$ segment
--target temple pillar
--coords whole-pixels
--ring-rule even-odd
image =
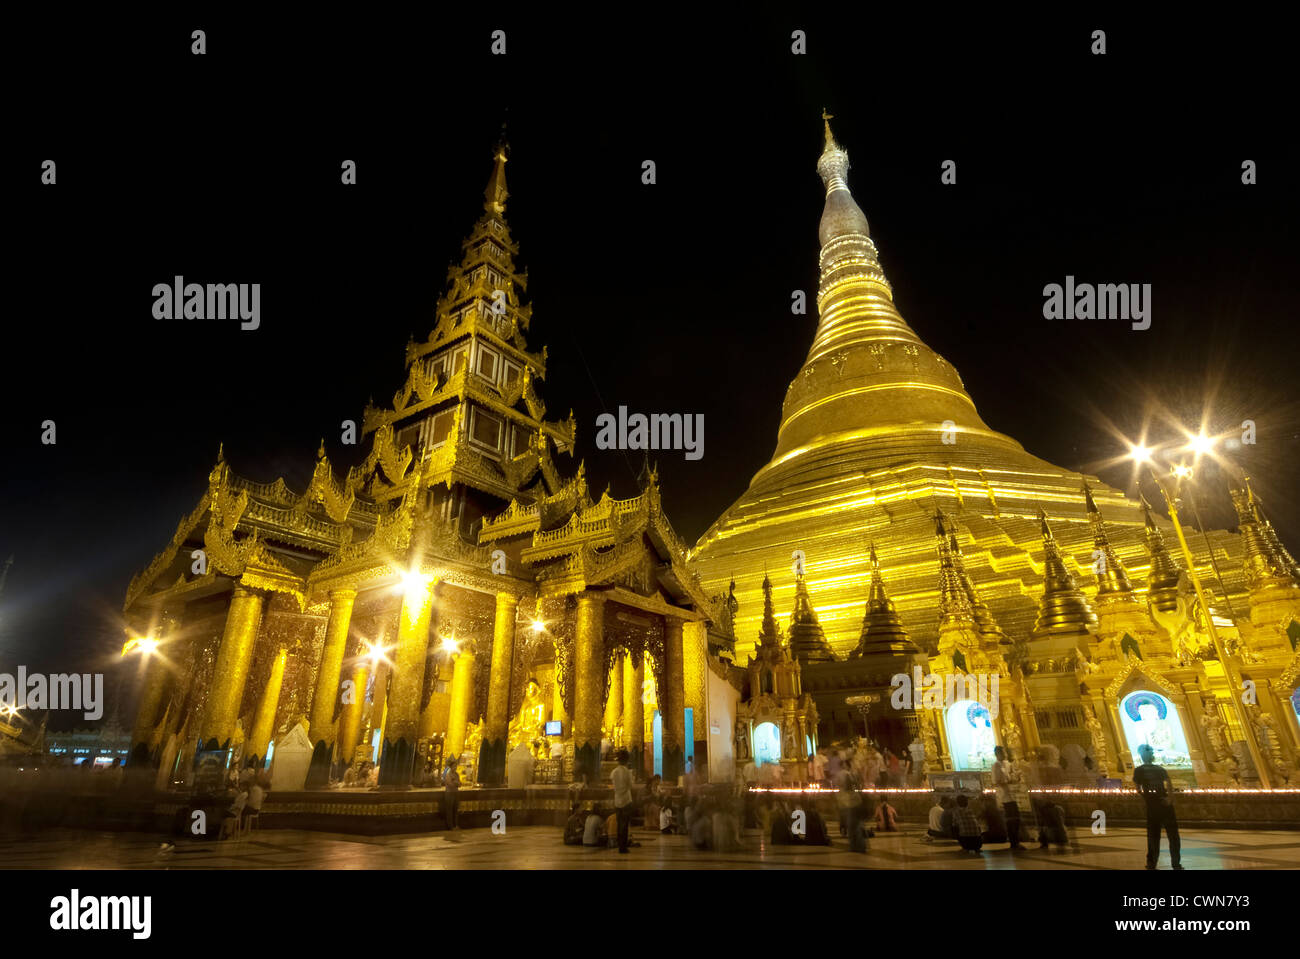
[[[398,625],[398,639],[391,669],[392,679],[387,699],[387,720],[380,712],[379,719],[383,727],[379,782],[381,786],[408,787],[412,784],[424,676],[428,655],[429,632],[436,581],[431,577],[412,573],[407,579]],[[378,683],[376,701],[378,705]]]
[[[561,685],[561,676],[560,665],[557,658],[553,687],[552,719],[562,723],[562,737],[569,737],[571,733],[570,724],[571,720],[565,705]]]
[[[339,700],[343,659],[350,627],[350,620],[357,592],[351,589],[335,589],[329,593],[330,608],[321,660],[317,669],[309,725],[309,735],[314,745],[313,754],[306,784],[309,789],[328,785],[330,765],[337,736],[334,724],[335,710]]]
[[[1123,735],[1123,726],[1119,712],[1118,700],[1106,702],[1106,710],[1110,720],[1112,728],[1116,731],[1119,744],[1119,751],[1117,755],[1117,767],[1114,778],[1124,779],[1131,778],[1131,774],[1134,767],[1134,761],[1126,739]]]
[[[474,647],[467,643],[455,656],[453,662],[453,675],[451,683],[448,727],[443,752],[444,764],[453,758],[458,760],[464,749],[466,731],[473,695],[473,674],[476,657]]]
[[[616,655],[610,669],[608,691],[606,698],[604,718],[604,726],[610,740],[621,747],[622,743],[615,738],[615,729],[621,723],[623,714],[623,669],[622,658],[625,654],[620,650]]]
[[[642,651],[628,653],[624,658],[622,666],[624,673],[622,689],[624,698],[623,713],[625,747],[629,752],[631,768],[637,781],[642,781],[645,771],[643,739],[645,724],[643,702],[644,668],[645,657]]]
[[[350,766],[359,741],[365,705],[365,695],[369,677],[367,660],[361,659],[356,662],[352,677],[352,690],[343,697],[343,704],[339,722],[339,757],[345,768]]]
[[[266,599],[265,593],[237,584],[231,599],[222,640],[217,658],[209,700],[200,735],[205,748],[226,748],[232,739]]]
[[[154,757],[153,743],[156,733],[156,728],[163,718],[159,713],[170,672],[167,658],[156,652],[146,655],[142,667],[142,687],[140,701],[131,741],[128,762],[132,766],[150,764]],[[180,616],[170,610],[164,610],[161,617],[160,641],[171,646],[180,636]]]
[[[664,675],[666,688],[658,692],[658,706],[661,713],[663,741],[663,780],[673,785],[684,772],[684,694],[685,684],[683,646],[683,622],[676,617],[665,616],[665,662]]]
[[[511,593],[497,593],[489,679],[487,709],[481,742],[478,769],[478,783],[485,785],[502,785],[505,781],[505,766],[508,734],[510,681],[515,638],[518,598]]]
[[[692,710],[693,724],[693,769],[705,779],[709,770],[708,747],[710,740],[708,732],[708,702],[707,657],[708,653],[707,626],[704,621],[690,621],[683,624],[683,643],[684,707]],[[801,750],[806,748],[806,739],[800,738]],[[806,720],[800,720],[807,735]]]
[[[602,708],[604,647],[603,624],[605,598],[585,591],[578,599],[573,661],[574,695],[574,779],[579,782],[585,775],[589,783],[596,784],[600,781]]]
[[[264,764],[266,751],[274,731],[274,724],[288,656],[288,647],[281,646],[274,661],[256,713],[250,737],[246,744],[244,755],[249,759],[256,760],[256,767],[261,768]]]

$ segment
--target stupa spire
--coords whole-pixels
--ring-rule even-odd
[[[1245,488],[1254,518],[1259,525],[1266,545],[1282,570],[1288,573],[1300,586],[1300,565],[1281,542],[1273,526],[1263,513],[1262,506],[1251,485],[1250,478],[1247,476],[1243,478]]]
[[[1115,552],[1106,533],[1103,520],[1094,500],[1089,485],[1085,480],[1082,485],[1088,518],[1093,532],[1095,550],[1101,554],[1100,563],[1094,566],[1098,581],[1097,599],[1121,598],[1127,600],[1135,600],[1131,579]]]
[[[1144,517],[1146,546],[1151,558],[1151,567],[1147,582],[1149,603],[1159,612],[1173,612],[1177,607],[1180,569],[1164,542],[1163,535],[1153,518],[1150,503],[1140,493]]]
[[[870,462],[877,453],[883,458],[901,441],[938,445],[946,423],[960,434],[963,446],[988,448],[990,444],[1024,454],[1016,442],[990,430],[980,418],[956,371],[925,344],[898,311],[866,218],[849,187],[849,155],[831,130],[829,114],[823,114],[824,142],[816,167],[824,187],[824,204],[819,226],[820,274],[817,298],[819,321],[805,364],[787,392],[775,456],[756,479],[798,457],[823,453],[830,446],[850,444],[867,448],[854,456]]]
[[[1270,546],[1251,489],[1247,485],[1240,489],[1232,489],[1230,493],[1237,514],[1239,531],[1245,548],[1243,562],[1247,583],[1252,589],[1265,586],[1290,585],[1292,581],[1292,574],[1285,560]]]
[[[798,660],[805,663],[830,661],[835,658],[816,615],[808,592],[805,578],[803,572],[797,572],[796,577],[796,587],[794,608],[788,633],[791,653]]]
[[[941,624],[954,622],[974,623],[974,614],[969,597],[953,557],[951,543],[942,513],[936,510],[935,518],[940,587],[939,612]]]
[[[1009,640],[996,622],[989,607],[982,600],[972,578],[966,569],[955,522],[949,519],[946,525],[949,555],[967,597],[978,631],[985,640],[1002,645],[1009,644]]]
[[[865,655],[915,655],[921,652],[911,640],[892,601],[887,596],[874,543],[870,545],[871,583],[859,641],[849,658],[858,658]]]
[[[1044,591],[1033,633],[1037,636],[1049,633],[1073,633],[1084,632],[1097,625],[1097,619],[1087,599],[1079,588],[1074,576],[1067,569],[1044,512],[1040,506],[1038,514],[1043,542],[1045,575]]]
[[[782,644],[780,630],[776,621],[771,582],[769,576],[765,573],[762,585],[764,600],[764,609],[763,620],[759,638],[759,649],[779,649]]]
[[[506,187],[505,166],[507,159],[508,146],[503,135],[494,151],[494,168],[485,190],[485,197],[484,208],[486,212],[500,216],[504,214],[506,202],[509,194]]]

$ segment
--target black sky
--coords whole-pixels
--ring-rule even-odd
[[[1115,17],[1025,20],[928,14],[911,21],[822,20],[797,12],[720,16],[642,7],[609,19],[501,15],[416,21],[356,13],[288,23],[206,16],[33,22],[16,37],[29,70],[8,128],[9,300],[0,422],[6,454],[0,514],[0,555],[17,557],[0,604],[0,670],[102,666],[122,640],[112,625],[131,575],[149,563],[202,492],[220,441],[237,473],[304,486],[322,435],[335,463],[348,464],[338,425],[400,386],[407,335],[427,336],[448,263],[479,213],[494,140],[505,117],[511,144],[508,214],[536,313],[529,343],[550,348],[546,399],[553,417],[574,409],[592,488],[629,496],[640,455],[595,450],[593,422],[604,409],[705,414],[705,458],[659,454],[666,506],[679,533],[692,542],[742,491],[773,450],[784,390],[806,357],[817,317],[790,315],[791,290],[815,291],[822,106],[829,108],[900,310],[920,336],[959,369],[986,422],[1051,462],[1092,472],[1121,450],[1104,419],[1130,437],[1177,438],[1153,413],[1161,406],[1195,427],[1213,390],[1210,425],[1217,432],[1253,418],[1259,443],[1238,453],[1293,552],[1300,544],[1295,467],[1300,450],[1296,269],[1294,104],[1279,24],[1134,23]],[[1070,274],[1090,282],[1152,283],[1153,327],[1137,333],[1120,321],[1046,322],[1041,288]],[[194,282],[261,282],[263,326],[153,320],[151,286],[179,274]],[[1214,525],[1234,525],[1224,482],[1207,472],[1203,505]],[[58,161],[58,186],[39,185],[40,161]],[[341,160],[358,162],[358,186],[339,185]],[[1108,55],[1089,55],[1090,32],[1107,29]],[[208,55],[188,53],[194,28],[207,27]],[[487,52],[495,28],[507,30],[507,56]],[[57,421],[58,445],[40,445],[40,422]],[[808,55],[790,54],[793,29],[808,31]],[[1244,159],[1257,161],[1259,185],[1240,184]],[[939,184],[944,159],[957,161],[957,186]],[[645,159],[657,163],[658,184],[640,182]],[[1129,486],[1123,467],[1101,471],[1111,484]]]

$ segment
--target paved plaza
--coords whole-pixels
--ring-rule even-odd
[[[1116,828],[1099,837],[1086,830],[1075,830],[1074,843],[1060,850],[1031,847],[1013,855],[1005,844],[992,846],[979,856],[961,852],[953,846],[924,843],[916,831],[874,837],[867,855],[852,853],[841,838],[831,847],[772,846],[753,829],[745,834],[745,849],[728,853],[695,850],[686,838],[633,829],[633,839],[641,844],[622,856],[614,849],[563,845],[559,827],[530,826],[495,835],[487,828],[413,835],[371,837],[291,830],[257,830],[241,839],[219,842],[179,840],[172,851],[162,849],[162,837],[136,833],[53,831],[30,838],[0,838],[0,861],[9,869],[730,869],[740,868],[977,870],[1028,869],[1107,870],[1142,869],[1146,836],[1142,829]],[[1300,831],[1196,830],[1183,833],[1183,864],[1188,870],[1300,869]],[[1162,847],[1160,869],[1169,868],[1167,846]]]

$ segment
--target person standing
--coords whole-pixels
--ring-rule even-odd
[[[617,764],[611,775],[614,791],[614,802],[617,819],[617,832],[619,853],[626,855],[629,851],[629,832],[633,801],[632,790],[632,773],[628,767],[629,753],[626,749],[620,749],[616,756]]]
[[[997,746],[994,751],[996,760],[993,767],[993,781],[998,801],[1001,805],[1006,825],[1007,836],[1012,850],[1020,850],[1024,848],[1020,841],[1021,817],[1014,785],[1020,781],[1020,775],[1015,768],[1005,747]]]
[[[444,790],[442,799],[444,819],[448,830],[458,830],[458,816],[460,777],[457,767],[457,760],[453,757],[449,762],[443,777],[443,784]]]
[[[1172,785],[1166,770],[1155,762],[1154,748],[1148,744],[1142,744],[1138,750],[1142,765],[1133,771],[1133,781],[1141,793],[1146,805],[1147,833],[1147,850],[1146,869],[1156,870],[1159,855],[1162,827],[1168,836],[1171,867],[1175,870],[1183,870],[1180,860],[1180,837],[1172,800]]]

